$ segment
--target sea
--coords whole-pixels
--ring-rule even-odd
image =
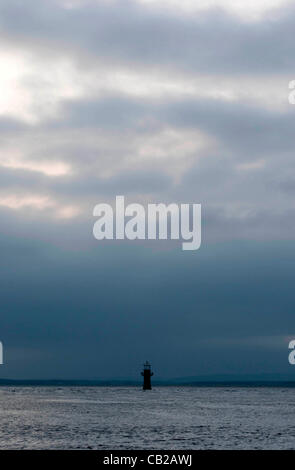
[[[137,449],[157,450],[206,449],[295,449],[295,388],[249,387],[244,388],[232,387],[156,387],[149,392],[136,387],[40,387],[1,387],[0,389],[0,449],[110,449],[114,450]]]

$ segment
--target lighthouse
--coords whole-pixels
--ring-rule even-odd
[[[151,377],[153,374],[153,372],[151,370],[151,366],[149,362],[147,360],[143,366],[143,370],[141,373],[141,374],[143,377],[143,390],[151,390]]]

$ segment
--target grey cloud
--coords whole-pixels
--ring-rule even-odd
[[[65,9],[57,2],[41,1],[37,3],[33,0],[28,1],[24,4],[15,0],[1,4],[1,25],[3,39],[19,42],[24,46],[35,48],[44,47],[48,54],[76,54],[81,62],[88,63],[89,53],[106,62],[126,63],[130,65],[136,63],[141,66],[180,67],[186,70],[196,70],[203,73],[221,73],[240,74],[293,72],[292,51],[292,43],[294,24],[294,8],[284,9],[277,17],[256,23],[243,23],[220,10],[201,13],[197,15],[183,16],[179,13],[158,12],[147,9],[131,1],[106,3],[87,3],[80,8],[71,10]]]

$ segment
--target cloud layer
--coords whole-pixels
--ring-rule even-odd
[[[80,314],[86,301],[84,346],[106,355],[106,366],[90,360],[88,375],[105,374],[110,364],[114,374],[119,373],[109,352],[113,334],[118,347],[132,353],[126,342],[133,342],[135,356],[152,355],[147,342],[142,350],[139,339],[146,331],[154,338],[155,360],[183,353],[187,373],[204,371],[202,366],[189,357],[207,345],[214,350],[213,343],[227,344],[221,369],[226,370],[234,338],[246,330],[250,343],[264,335],[277,341],[295,331],[290,318],[291,291],[284,292],[282,281],[273,277],[270,286],[280,285],[284,296],[273,303],[266,301],[269,282],[256,279],[249,285],[243,274],[248,265],[243,254],[237,254],[234,247],[246,245],[249,258],[262,260],[265,243],[280,249],[286,245],[291,249],[294,238],[294,208],[295,173],[293,151],[295,108],[288,103],[288,84],[294,77],[293,43],[295,8],[290,1],[231,1],[187,2],[141,0],[111,1],[2,1],[0,8],[1,65],[0,128],[0,211],[2,222],[2,247],[6,262],[2,272],[5,294],[3,331],[11,343],[11,357],[18,358],[18,350],[27,350],[28,358],[23,370],[42,370],[41,364],[47,363],[47,376],[52,375],[49,357],[63,340],[72,352],[71,337],[82,331]],[[193,261],[178,257],[174,245],[131,246],[119,244],[114,253],[108,244],[99,248],[92,238],[92,209],[98,202],[112,202],[117,194],[124,194],[129,202],[194,202],[203,204],[204,224],[203,235],[204,255],[197,254]],[[233,287],[229,290],[211,258],[224,247],[232,273],[227,280]],[[120,301],[109,304],[106,293],[97,299],[88,293],[95,288],[111,295],[115,291]],[[9,283],[15,283],[22,300],[11,302]],[[68,360],[58,374],[74,375],[75,365]],[[158,292],[162,285],[157,272],[164,276],[163,290],[151,305],[149,291]],[[288,287],[291,274],[286,256],[282,254]],[[20,368],[6,365],[6,375],[20,374]],[[268,250],[272,270],[281,261]],[[171,255],[174,278],[162,266],[168,263]],[[98,333],[98,343],[88,332],[105,329],[107,334]],[[221,336],[218,319],[219,310],[226,329]],[[141,282],[136,299],[131,296],[138,278]],[[152,261],[138,254],[140,249],[152,254]],[[73,311],[68,295],[75,286]],[[177,312],[184,308],[183,330]],[[202,334],[193,338],[191,331],[200,327]],[[200,297],[193,295],[197,285],[205,287],[199,290]],[[173,290],[172,301],[164,300]],[[218,292],[214,303],[210,292]],[[249,352],[246,345],[240,360]],[[248,305],[246,294],[254,298]],[[125,331],[125,341],[121,337],[119,331]],[[271,319],[265,320],[268,307]],[[78,275],[72,273],[72,262]],[[122,269],[129,273],[122,277]],[[236,287],[235,278],[241,281]]]

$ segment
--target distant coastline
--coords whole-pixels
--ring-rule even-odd
[[[70,387],[141,387],[141,381],[125,380],[62,380],[58,379],[46,380],[28,380],[21,379],[17,380],[13,379],[0,379],[0,386],[11,386],[15,387],[22,386]],[[216,381],[210,380],[207,381],[197,380],[192,381],[182,380],[156,380],[152,383],[154,387],[159,387],[163,386],[167,387],[171,386],[192,387],[271,387],[278,387],[295,388],[295,380],[231,380],[233,381],[225,380]]]

